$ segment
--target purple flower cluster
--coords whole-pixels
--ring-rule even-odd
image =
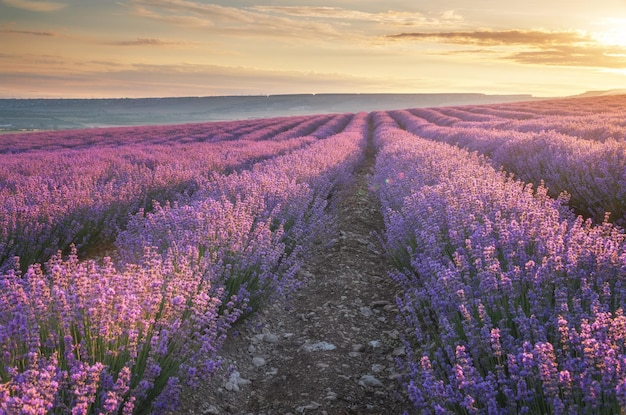
[[[312,116],[298,116],[232,121],[170,125],[82,129],[74,130],[11,134],[3,134],[2,145],[0,149],[0,154],[17,154],[25,152],[39,152],[65,150],[84,150],[104,147],[113,148],[132,144],[155,145],[153,144],[174,145],[181,143],[207,143],[237,139],[254,140],[271,139],[273,135],[292,129],[305,122],[315,119],[321,122],[334,120],[339,115],[316,115]]]
[[[101,414],[164,413],[174,411],[181,387],[213,375],[219,365],[218,351],[230,327],[257,301],[277,292],[286,292],[296,284],[294,277],[308,245],[319,239],[332,224],[328,199],[339,183],[346,180],[363,155],[369,116],[364,113],[298,121],[299,132],[313,135],[309,137],[233,141],[228,151],[258,152],[264,147],[275,156],[231,175],[212,173],[184,203],[156,203],[153,211],[136,214],[116,241],[126,262],[117,266],[110,259],[79,261],[76,248],[65,258],[60,251],[43,265],[30,265],[24,273],[17,268],[0,274],[0,413],[44,414],[48,413]],[[275,151],[279,143],[289,143],[289,152]],[[207,174],[206,165],[197,175]],[[277,124],[294,120],[277,120]]]
[[[322,115],[313,116],[208,124],[194,124],[176,127],[144,127],[100,129],[80,131],[22,134],[15,142],[11,136],[4,136],[0,152],[0,226],[0,270],[11,269],[14,256],[19,256],[23,272],[31,264],[45,261],[60,248],[66,252],[73,243],[81,254],[88,254],[91,246],[113,242],[119,230],[124,229],[128,217],[141,209],[152,210],[154,201],[161,203],[176,200],[183,200],[198,189],[205,186],[214,174],[243,170],[260,161],[304,147],[343,128],[352,115]]]
[[[517,120],[512,121],[501,118],[497,121],[476,121],[476,113],[454,109],[421,109],[392,111],[391,115],[402,127],[424,138],[441,141],[483,154],[492,159],[495,165],[515,174],[519,179],[539,185],[543,182],[550,191],[550,195],[556,197],[564,191],[570,198],[570,206],[577,212],[592,218],[597,222],[602,222],[608,211],[610,220],[622,225],[626,224],[626,142],[623,138],[626,128],[620,125],[624,123],[614,110],[611,121],[622,133],[622,140],[604,139],[591,140],[578,136],[567,135],[553,130],[572,132],[563,128],[553,127],[555,116],[542,117],[531,114],[533,123],[540,127],[526,128],[516,128]],[[586,116],[587,127],[605,131],[609,130],[604,117],[604,122],[596,117]],[[491,113],[510,116],[510,111],[492,109]],[[462,119],[467,113],[467,120]]]
[[[193,376],[209,377],[218,360],[216,353],[229,327],[242,312],[229,303],[224,304],[211,280],[204,275],[192,252],[186,257],[162,259],[147,248],[142,263],[128,266],[119,272],[107,258],[100,266],[94,261],[80,262],[74,252],[65,261],[60,254],[47,261],[45,271],[39,265],[31,266],[25,274],[10,272],[0,277],[0,347],[2,351],[0,371],[1,387],[0,412],[9,413],[42,414],[51,410],[78,414],[99,413],[116,414],[138,412],[168,388],[170,378],[185,378],[188,368],[199,368]]]
[[[386,226],[385,241],[389,255],[394,258],[398,269],[392,274],[405,291],[398,303],[408,333],[405,338],[407,358],[399,362],[406,372],[405,385],[416,408],[426,413],[556,413],[619,413],[626,408],[626,319],[624,312],[626,301],[626,235],[607,222],[597,226],[574,215],[558,200],[550,199],[544,186],[534,189],[497,171],[483,158],[452,146],[422,138],[400,129],[389,113],[374,113],[375,141],[379,149],[372,185],[380,197]]]
[[[457,126],[467,125],[466,121],[472,119],[482,123],[473,125],[489,129],[512,130],[523,132],[534,132],[551,131],[562,134],[595,141],[601,141],[612,140],[623,141],[626,136],[626,124],[623,119],[623,110],[625,97],[623,95],[580,99],[565,99],[486,106],[447,108],[441,110],[446,114],[459,118]],[[506,113],[501,113],[503,109],[523,112],[531,116],[524,119],[511,117]],[[486,117],[481,119],[475,117]]]

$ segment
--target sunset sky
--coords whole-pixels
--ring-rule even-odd
[[[493,94],[529,93],[538,96],[564,96],[592,90],[626,88],[626,0],[573,1],[569,0],[409,0],[263,1],[232,0],[224,1],[180,0],[0,0],[0,98],[61,97],[135,97],[245,95],[296,93],[379,93],[483,92]]]

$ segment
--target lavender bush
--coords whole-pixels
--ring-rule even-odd
[[[380,149],[373,183],[382,200],[386,227],[385,238],[389,254],[395,257],[398,269],[393,275],[406,292],[398,301],[405,324],[411,329],[406,338],[407,359],[401,363],[407,372],[405,385],[415,406],[425,413],[620,413],[626,406],[626,318],[623,312],[626,303],[624,234],[608,223],[596,226],[575,217],[564,208],[561,200],[549,199],[543,186],[535,190],[496,171],[483,159],[448,145],[422,139],[399,129],[388,116],[378,114],[375,139]]]
[[[289,155],[279,156],[246,172],[216,176],[212,186],[197,191],[186,205],[157,205],[156,211],[134,216],[128,229],[120,235],[119,245],[128,262],[118,267],[110,259],[79,261],[76,249],[65,259],[60,252],[43,265],[33,264],[22,274],[19,267],[0,276],[0,413],[115,414],[174,413],[180,388],[211,376],[219,365],[217,353],[231,325],[249,311],[251,303],[281,290],[287,292],[295,283],[293,277],[302,259],[302,252],[329,226],[328,197],[339,182],[346,179],[361,157],[367,123],[367,113],[350,117],[350,123],[336,122],[334,128],[346,130]],[[306,128],[321,129],[324,125],[317,123]]]
[[[175,398],[182,382],[192,383],[211,375],[218,363],[216,353],[228,329],[242,311],[233,306],[236,297],[223,300],[220,287],[213,287],[211,278],[195,259],[198,252],[190,251],[184,256],[162,258],[147,249],[142,262],[119,271],[106,258],[101,266],[94,261],[80,262],[74,252],[64,261],[59,253],[48,262],[45,270],[39,265],[32,265],[26,273],[10,272],[0,277],[0,345],[2,352],[0,371],[0,412],[32,414],[59,413],[85,414],[92,413],[162,413],[176,404]]]
[[[170,127],[117,128],[82,131],[38,133],[20,135],[21,142],[14,142],[8,135],[0,151],[0,185],[0,223],[6,224],[0,228],[0,270],[10,269],[13,256],[19,256],[24,272],[29,264],[45,261],[59,249],[67,250],[73,243],[82,254],[88,253],[91,247],[113,242],[118,231],[124,228],[127,218],[141,209],[151,210],[153,202],[181,201],[206,183],[214,174],[243,170],[260,161],[304,147],[333,133],[325,125],[341,129],[352,115],[318,116],[250,121]],[[254,129],[244,129],[250,123]]]
[[[206,188],[198,192],[198,201],[185,206],[165,205],[148,214],[139,213],[128,223],[128,229],[120,234],[116,243],[124,261],[136,261],[146,246],[153,246],[162,253],[188,246],[199,247],[207,267],[211,267],[216,275],[220,275],[230,294],[237,294],[241,288],[253,296],[252,303],[255,307],[263,297],[273,292],[288,292],[301,259],[299,251],[314,239],[326,234],[333,227],[327,209],[327,200],[334,187],[347,180],[356,163],[362,158],[365,137],[363,133],[367,120],[366,113],[354,117],[342,132],[298,151],[257,164],[250,170],[213,178]]]
[[[480,125],[460,128],[459,123],[441,121],[443,115],[436,119],[432,114],[425,115],[439,124],[435,125],[423,118],[417,118],[414,114],[423,114],[427,111],[422,109],[409,111],[394,111],[390,114],[406,129],[422,137],[453,144],[472,151],[476,151],[491,158],[496,166],[501,166],[506,170],[517,175],[520,179],[537,184],[544,183],[554,198],[562,192],[567,192],[570,196],[570,204],[576,211],[591,217],[598,223],[602,222],[607,211],[611,213],[610,219],[622,225],[626,222],[626,142],[613,140],[597,141],[569,136],[552,131],[526,132],[507,130],[488,129]],[[545,130],[552,125],[543,120]]]

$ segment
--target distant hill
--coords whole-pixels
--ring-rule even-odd
[[[595,91],[588,91],[584,93],[577,95],[574,96],[576,97],[593,97],[600,96],[621,95],[626,94],[626,89],[611,89],[613,90]]]
[[[450,94],[317,94],[249,96],[115,99],[0,99],[0,131],[39,130],[70,129],[115,126],[172,124],[299,115],[369,111],[408,108],[498,103],[533,100],[532,95],[492,95],[473,93],[454,93]]]

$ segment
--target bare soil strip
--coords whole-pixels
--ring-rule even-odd
[[[334,243],[309,259],[301,271],[308,281],[288,303],[276,303],[267,306],[240,328],[238,335],[226,341],[222,354],[225,362],[234,366],[224,379],[214,381],[184,395],[182,413],[191,414],[400,414],[411,407],[399,386],[396,359],[405,353],[400,338],[403,328],[398,325],[395,299],[399,290],[387,275],[389,268],[375,233],[384,227],[377,202],[368,188],[368,177],[375,160],[375,151],[370,141],[364,162],[355,171],[353,181],[337,195],[339,228]]]

